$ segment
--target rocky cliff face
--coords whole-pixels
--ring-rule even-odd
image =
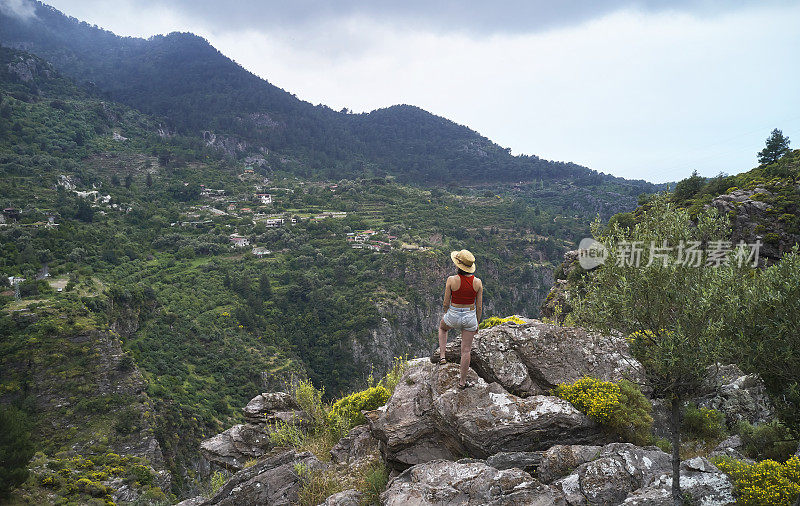
[[[797,226],[797,217],[781,194],[780,190],[785,188],[769,189],[760,187],[752,189],[738,189],[726,194],[720,195],[712,200],[710,206],[715,208],[721,213],[730,216],[732,229],[731,240],[734,244],[743,241],[749,245],[761,241],[760,257],[762,261],[771,262],[776,261],[800,241],[800,231]]]

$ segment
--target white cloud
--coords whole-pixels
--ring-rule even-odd
[[[34,5],[26,0],[0,0],[0,11],[8,15],[17,17],[23,19],[29,19],[34,17],[34,12],[35,10]]]
[[[358,15],[320,20],[311,25],[230,30],[203,19],[190,20],[165,6],[137,9],[122,1],[116,10],[87,20],[127,35],[145,35],[177,29],[190,30],[204,36],[221,51],[255,73],[313,103],[364,111],[406,102],[467,125],[517,153],[535,154],[547,158],[571,161],[620,176],[658,181],[681,179],[697,168],[704,175],[745,170],[755,165],[755,156],[772,128],[778,127],[800,144],[800,95],[795,91],[800,72],[791,62],[800,43],[796,24],[800,17],[800,6],[755,6],[713,16],[698,17],[680,12],[619,11],[585,23],[537,33],[498,33],[481,36],[465,32],[432,31],[426,23],[418,26]]]

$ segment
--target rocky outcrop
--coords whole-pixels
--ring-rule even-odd
[[[695,400],[699,406],[716,409],[724,413],[728,426],[733,427],[740,421],[746,421],[752,424],[760,424],[773,419],[774,410],[763,382],[757,374],[746,374],[737,366],[732,364],[723,366],[710,366],[702,387]]]
[[[570,250],[565,253],[562,262],[554,273],[554,281],[540,308],[540,316],[557,322],[562,323],[565,316],[572,311],[569,301],[570,275],[575,271],[579,271],[581,268],[578,262],[579,250]]]
[[[277,506],[297,504],[303,473],[324,470],[326,466],[309,452],[299,453],[291,450],[257,462],[254,466],[240,470],[229,479],[212,498],[195,498],[179,503],[183,506],[209,506],[214,505],[229,506],[268,505]]]
[[[672,505],[671,493],[672,477],[670,456],[655,447],[642,448],[628,443],[613,443],[602,448],[596,458],[578,466],[572,473],[552,483],[563,491],[567,504],[574,506],[617,504],[646,506]],[[682,462],[680,468],[681,486],[683,494],[689,494],[702,504],[715,505],[728,505],[735,504],[732,494],[733,485],[728,477],[707,460],[699,457]]]
[[[709,206],[716,208],[721,214],[726,214],[731,217],[731,241],[735,244],[741,241],[752,244],[759,240],[762,244],[759,253],[760,260],[774,261],[780,259],[783,254],[791,250],[792,246],[798,242],[800,238],[789,222],[775,218],[789,211],[776,208],[771,202],[776,195],[768,189],[759,187],[751,189],[738,189],[714,198]]]
[[[568,503],[572,505],[619,504],[633,491],[651,483],[654,478],[672,469],[669,455],[654,447],[643,448],[627,443],[617,443],[604,446],[595,459],[580,465],[571,474],[554,482],[564,493]]]
[[[251,424],[271,424],[279,421],[284,422],[295,422],[305,419],[305,414],[292,396],[285,392],[273,392],[269,393],[262,393],[253,398],[242,410],[245,419]]]
[[[755,425],[770,421],[774,416],[774,409],[763,382],[758,374],[745,374],[735,365],[709,366],[701,387],[694,396],[686,401],[696,405],[721,411],[725,416],[728,427],[735,428],[738,422],[743,420]],[[670,409],[669,402],[662,399],[652,399],[653,432],[656,437],[669,438],[671,433],[669,418]]]
[[[252,399],[242,410],[247,423],[234,426],[219,434],[202,442],[200,448],[202,456],[210,463],[232,472],[239,471],[248,460],[261,458],[274,449],[269,437],[271,426],[278,422],[305,424],[306,416],[292,396],[285,392],[261,393]]]
[[[565,505],[563,494],[555,488],[543,484],[524,471],[518,469],[498,470],[480,461],[465,459],[457,462],[437,460],[414,466],[390,481],[385,492],[381,496],[381,501],[384,506],[434,505],[449,504],[472,505]]]
[[[706,459],[697,457],[682,462],[680,468],[680,481],[682,493],[691,497],[703,505],[725,506],[737,504],[733,494],[733,485],[729,478]],[[636,491],[628,496],[622,504],[632,506],[671,506],[673,502],[671,496],[672,477],[670,472],[657,477],[651,484]]]
[[[379,441],[373,437],[368,425],[361,425],[355,427],[330,450],[331,459],[334,463],[355,466],[370,460],[378,453],[379,447]]]
[[[263,456],[272,448],[267,431],[261,425],[240,424],[234,426],[219,434],[209,439],[202,441],[200,447],[201,453],[206,460],[213,464],[232,472],[240,470],[248,460]]]
[[[409,363],[408,370],[399,383],[392,397],[384,408],[368,413],[371,431],[381,443],[381,451],[389,466],[397,470],[403,470],[413,465],[439,459],[455,460],[465,455],[482,458],[501,452],[546,450],[555,444],[592,444],[605,441],[609,437],[597,424],[581,413],[568,402],[556,397],[537,395],[524,398],[508,393],[498,382],[489,384],[470,370],[468,378],[476,384],[472,387],[462,390],[457,388],[459,374],[458,367],[453,364],[438,366],[425,359],[419,359]]]
[[[733,435],[720,442],[708,456],[709,458],[714,457],[728,457],[752,464],[754,461],[746,457],[741,453],[743,444],[740,435]]]
[[[641,364],[631,356],[626,340],[620,335],[608,335],[590,332],[578,327],[563,327],[543,323],[537,320],[528,320],[523,325],[506,324],[479,331],[473,342],[471,367],[488,382],[496,382],[513,394],[522,396],[546,394],[559,383],[572,382],[587,375],[607,381],[626,379],[641,383],[645,381]],[[460,338],[447,344],[446,355],[449,362],[460,362]],[[433,356],[438,357],[438,347]]]

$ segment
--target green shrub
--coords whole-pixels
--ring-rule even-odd
[[[326,414],[322,398],[324,394],[324,388],[318,391],[310,380],[298,379],[293,379],[291,386],[291,392],[294,398],[305,413],[310,417],[315,428],[323,428],[326,418]]]
[[[482,321],[479,325],[479,329],[483,329],[488,328],[505,323],[512,323],[521,324],[526,323],[521,318],[515,315],[514,315],[503,318],[497,317],[491,317]]]
[[[625,440],[637,444],[645,444],[650,438],[650,432],[653,421],[651,414],[652,407],[636,385],[625,380],[616,383],[585,377],[571,384],[560,384],[554,390],[553,394],[570,402],[580,411],[599,423],[605,426],[613,433]]]
[[[126,407],[119,412],[114,427],[117,432],[121,434],[129,434],[138,430],[139,412],[132,407]]]
[[[219,490],[224,484],[227,480],[226,476],[220,471],[215,471],[211,476],[209,484],[209,497],[213,497]]]
[[[723,439],[726,435],[725,414],[719,411],[714,409],[699,407],[693,404],[688,404],[684,412],[681,428],[682,432],[692,438],[701,439]]]
[[[269,426],[269,438],[272,445],[279,447],[300,447],[303,443],[305,439],[305,435],[298,425],[293,423],[278,420],[274,425]]]
[[[347,424],[351,426],[359,425],[366,422],[365,416],[360,411],[376,409],[386,403],[390,396],[389,390],[380,385],[358,392],[354,393],[343,398],[334,403],[327,415],[327,422],[329,426],[335,426],[342,420],[347,420]]]
[[[750,458],[757,460],[769,459],[784,463],[797,448],[797,440],[793,438],[789,429],[778,420],[774,420],[758,426],[754,426],[746,422],[740,422],[738,429],[743,445],[743,453]]]
[[[381,493],[385,490],[388,480],[388,473],[384,464],[379,461],[367,469],[364,473],[363,482],[359,489],[364,494],[363,499],[368,504],[378,504]]]
[[[657,438],[653,436],[648,442],[648,445],[657,447],[666,453],[671,454],[672,450],[672,445],[670,441],[664,438]]]
[[[90,495],[94,497],[101,497],[105,495],[109,492],[109,489],[100,483],[91,480],[87,478],[79,478],[75,483],[79,492],[84,493]]]
[[[722,471],[730,476],[734,484],[734,492],[738,504],[746,506],[790,505],[800,494],[800,458],[794,456],[782,464],[772,460],[765,460],[752,464],[725,457],[711,458],[712,462]]]
[[[153,485],[153,477],[150,471],[146,466],[140,464],[136,464],[131,466],[128,472],[128,479],[132,481],[140,483],[142,485]]]

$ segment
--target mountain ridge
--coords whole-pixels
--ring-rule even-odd
[[[42,2],[34,2],[35,16],[25,21],[2,12],[0,44],[32,52],[51,62],[62,73],[91,86],[106,97],[164,119],[171,130],[198,135],[206,131],[233,138],[238,148],[229,154],[239,158],[276,151],[293,155],[303,166],[303,174],[337,177],[359,174],[392,175],[405,182],[440,184],[467,179],[477,182],[593,177],[633,186],[640,192],[653,192],[665,186],[639,181],[630,181],[594,171],[573,163],[544,160],[536,156],[516,156],[472,129],[413,106],[400,104],[359,114],[342,113],[322,104],[315,106],[257,76],[223,54],[202,37],[188,32],[174,32],[147,38],[122,37],[66,15]]]

